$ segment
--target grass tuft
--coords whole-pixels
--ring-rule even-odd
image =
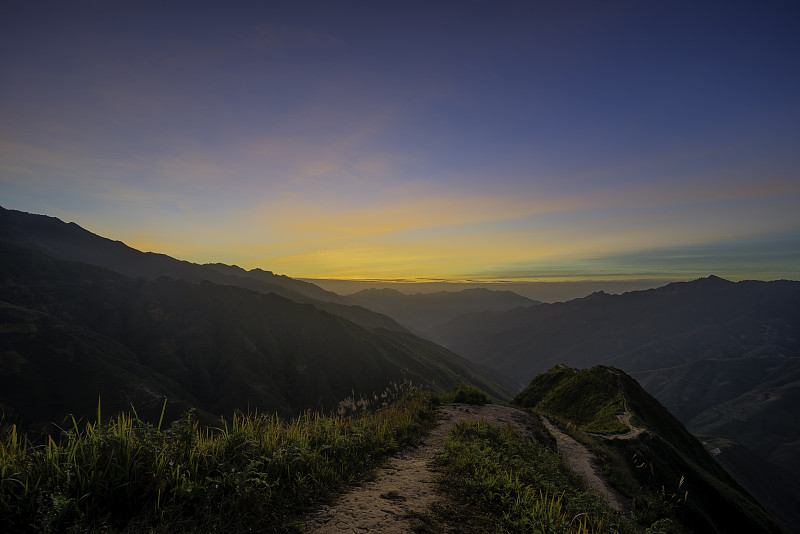
[[[443,470],[443,484],[452,500],[458,503],[456,509],[449,512],[454,519],[464,513],[481,516],[485,525],[493,525],[500,532],[586,533],[618,531],[622,520],[598,497],[591,493],[581,490],[582,484],[575,474],[563,465],[556,453],[546,446],[529,440],[513,431],[510,427],[502,428],[482,422],[463,422],[456,425],[446,441],[444,454],[441,459]]]
[[[471,384],[459,383],[443,398],[445,402],[470,404],[475,405],[484,405],[492,402],[489,396],[479,388]]]

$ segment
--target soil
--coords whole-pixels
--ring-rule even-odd
[[[338,497],[333,504],[328,505],[309,515],[304,523],[304,531],[317,534],[352,533],[395,533],[430,532],[431,525],[426,521],[432,505],[442,502],[446,497],[440,493],[436,480],[433,457],[442,450],[446,436],[457,422],[474,419],[501,426],[512,425],[516,431],[531,438],[532,415],[514,408],[496,405],[479,406],[462,404],[450,404],[439,408],[440,420],[420,446],[412,449],[405,449],[393,457],[375,473],[374,478]],[[594,457],[589,450],[542,418],[547,429],[557,441],[560,454],[597,494],[607,497],[610,506],[619,511],[624,509],[623,499],[600,478],[594,466]]]
[[[587,448],[563,432],[555,426],[545,417],[541,416],[542,421],[550,434],[556,439],[559,452],[564,459],[583,480],[591,488],[598,494],[605,498],[610,507],[619,512],[623,512],[626,507],[626,500],[603,479],[598,474],[598,470],[595,466],[596,458]]]
[[[528,424],[532,416],[517,409],[492,404],[481,406],[458,404],[450,404],[439,408],[440,420],[419,447],[402,451],[376,472],[374,478],[341,496],[333,503],[312,514],[305,522],[305,531],[318,534],[343,533],[406,533],[427,530],[420,520],[427,515],[431,505],[444,498],[437,486],[433,463],[434,456],[442,450],[446,436],[457,422],[473,419],[480,419],[499,426],[512,425],[515,430],[529,436]]]
[[[623,400],[624,412],[616,415],[619,421],[629,429],[626,432],[617,434],[608,434],[588,433],[594,436],[606,439],[621,439],[626,440],[635,438],[646,431],[645,429],[633,426],[631,419],[632,415],[629,410],[624,388],[622,384],[620,376],[618,372],[608,371],[617,376],[618,386],[622,395]]]

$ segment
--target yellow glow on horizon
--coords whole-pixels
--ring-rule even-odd
[[[781,222],[779,209],[771,220],[761,223],[746,200],[759,193],[785,203],[799,187],[780,177],[764,183],[760,191],[747,184],[732,182],[724,194],[707,184],[670,184],[671,188],[642,194],[644,186],[556,195],[456,193],[426,190],[423,186],[407,186],[381,198],[324,199],[320,193],[303,197],[279,196],[238,211],[214,215],[191,211],[173,221],[148,220],[131,235],[121,234],[123,227],[109,236],[140,250],[158,252],[198,263],[224,262],[248,269],[260,268],[298,278],[353,280],[503,280],[505,271],[516,273],[514,279],[562,281],[585,279],[586,274],[558,274],[558,265],[572,268],[580,263],[626,253],[675,246],[686,246],[768,234]],[[639,274],[596,272],[592,279],[634,280]],[[728,198],[745,200],[727,205]]]

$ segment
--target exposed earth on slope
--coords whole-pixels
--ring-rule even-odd
[[[548,431],[557,441],[559,453],[572,468],[593,490],[606,499],[610,507],[619,512],[623,512],[626,507],[625,499],[599,476],[594,465],[595,457],[586,447],[557,428],[545,416],[540,417]]]
[[[519,409],[497,405],[480,406],[461,404],[449,404],[439,409],[441,419],[418,448],[402,451],[376,472],[373,479],[339,497],[334,503],[315,512],[305,522],[306,532],[324,534],[347,532],[374,532],[391,533],[428,532],[424,519],[432,504],[445,498],[438,488],[436,481],[437,475],[432,463],[436,455],[442,451],[446,437],[456,423],[469,420],[482,420],[494,425],[505,426],[510,425],[521,434],[532,437],[529,428],[532,424],[533,416]],[[578,472],[593,489],[596,483],[590,477],[599,478],[591,466],[590,473]],[[598,490],[600,494],[607,495],[604,486]],[[582,454],[591,455],[582,445]]]
[[[602,434],[589,432],[590,435],[607,439],[620,439],[624,440],[633,439],[637,437],[645,431],[645,429],[635,426],[631,422],[632,414],[629,409],[627,397],[621,379],[619,371],[609,371],[616,376],[617,384],[622,398],[624,413],[614,415],[628,430],[624,432],[615,434]]]

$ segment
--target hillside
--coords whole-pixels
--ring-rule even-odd
[[[200,265],[176,259],[164,254],[138,251],[119,241],[114,241],[88,231],[74,223],[65,223],[59,219],[43,215],[36,215],[0,207],[0,239],[38,250],[59,258],[104,267],[133,278],[153,279],[164,276],[189,282],[211,281],[217,284],[242,287],[263,293],[273,293],[298,302],[309,303],[368,328],[380,327],[404,332],[408,331],[390,318],[349,302],[344,298],[312,284],[258,269],[247,271],[238,267],[219,264]]]
[[[428,293],[405,294],[393,289],[373,289],[364,290],[348,295],[349,300],[360,304],[368,308],[391,317],[403,325],[423,334],[432,328],[445,323],[465,314],[487,311],[504,311],[520,307],[536,305],[541,303],[509,291],[497,291],[479,288],[456,291],[443,291]]]
[[[670,367],[701,359],[762,355],[795,355],[800,353],[800,282],[729,282],[712,276],[692,282],[673,283],[657,289],[612,295],[600,292],[564,303],[546,304],[502,312],[473,314],[458,318],[430,332],[431,337],[452,349],[477,361],[484,361],[499,369],[532,376],[559,363],[590,365],[594,363],[612,363],[630,372]]]
[[[296,279],[283,275],[277,275],[271,271],[267,271],[257,268],[246,270],[238,266],[219,263],[212,264],[204,264],[204,266],[220,272],[227,275],[246,278],[252,278],[266,283],[280,286],[312,299],[323,302],[329,302],[347,305],[355,304],[347,298],[331,291],[327,291],[312,283]]]
[[[514,403],[559,422],[563,428],[572,428],[572,434],[598,452],[603,459],[607,476],[615,487],[633,501],[634,512],[660,514],[695,532],[779,532],[780,528],[758,503],[743,490],[676,418],[626,374],[616,368],[599,366],[580,370],[563,366],[557,366],[533,379],[527,388],[515,398]]]
[[[760,460],[763,470],[742,462],[721,460],[765,505],[786,501],[773,494],[791,495],[795,504],[772,509],[786,519],[796,518],[800,496],[796,484],[785,486],[769,474],[782,470],[799,477],[800,453],[800,413],[795,408],[800,390],[797,373],[800,360],[800,282],[784,281],[765,282],[749,281],[734,283],[713,276],[689,282],[673,283],[656,289],[611,295],[600,292],[564,303],[546,304],[511,311],[464,316],[430,332],[430,336],[452,350],[514,376],[532,376],[560,363],[583,368],[598,364],[615,366],[634,376],[693,432],[705,441],[720,439],[732,447],[720,447],[721,456],[743,447]]]
[[[440,392],[461,381],[475,383],[499,399],[508,398],[513,384],[496,372],[486,371],[437,345],[406,333],[380,329],[370,330],[307,304],[300,304],[280,296],[206,282],[197,284],[166,278],[136,280],[100,267],[56,259],[37,251],[0,242],[0,295],[3,330],[0,348],[3,360],[0,388],[5,415],[34,425],[57,420],[66,413],[89,415],[95,413],[99,393],[108,411],[128,408],[134,401],[143,411],[159,409],[164,395],[174,404],[173,414],[190,405],[207,414],[228,414],[236,410],[276,411],[286,415],[310,408],[330,410],[351,393],[371,395],[393,381],[407,379]]]

